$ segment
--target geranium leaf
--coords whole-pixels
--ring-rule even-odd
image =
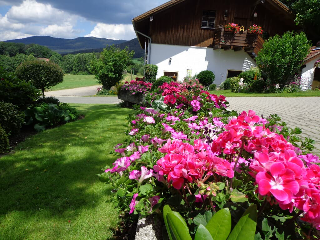
[[[198,225],[198,226],[202,224],[204,226],[208,225],[207,224],[207,221],[205,216],[199,213],[195,218],[194,216],[194,224]]]
[[[206,227],[210,233],[213,239],[214,240],[226,240],[231,230],[231,216],[230,212],[228,208],[225,208],[220,210],[216,213],[213,216],[206,226]]]
[[[234,189],[232,192],[230,197],[231,201],[235,203],[240,202],[246,202],[248,200],[246,196],[246,195],[241,192],[237,191],[239,190]]]
[[[213,239],[210,233],[207,229],[206,227],[201,224],[200,224],[197,230],[194,240],[213,240]]]
[[[257,222],[257,206],[254,204],[247,209],[236,225],[233,230],[230,234],[228,238],[228,240],[254,240]]]

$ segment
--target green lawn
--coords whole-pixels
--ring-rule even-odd
[[[59,90],[69,89],[81,87],[91,86],[100,85],[94,75],[76,75],[66,74],[64,77],[64,78],[63,82],[51,88],[50,87],[50,91],[54,91]],[[129,73],[124,75],[122,81],[131,81],[129,80],[134,79],[137,77],[141,77],[143,76],[133,75],[129,74]]]
[[[63,82],[51,88],[50,87],[50,91],[54,91],[59,90],[69,89],[81,87],[92,86],[96,85],[100,85],[94,75],[76,75],[66,74],[64,77],[64,78]]]
[[[123,142],[125,137],[126,123],[125,118],[132,110],[120,108],[114,105],[88,105],[72,104],[86,115],[84,119],[42,132],[34,136],[17,146],[14,152],[0,158],[0,239],[10,240],[31,239],[110,239],[113,234],[111,229],[117,226],[118,220],[118,213],[110,199],[110,188],[99,181],[97,176],[106,165],[112,166],[116,156],[109,154],[117,143]]]
[[[234,93],[230,91],[232,90],[216,90],[214,91],[210,91],[210,93],[218,95],[223,95],[227,97],[320,97],[320,91],[304,91],[292,93]]]

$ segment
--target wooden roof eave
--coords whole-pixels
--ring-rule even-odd
[[[137,23],[138,22],[146,19],[151,16],[151,15],[156,14],[162,11],[172,7],[180,3],[186,1],[184,0],[171,0],[161,5],[146,12],[134,18],[133,19],[132,21]]]

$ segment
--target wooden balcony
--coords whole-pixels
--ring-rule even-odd
[[[254,34],[250,34],[245,31],[240,33],[228,32],[223,30],[225,29],[219,29],[214,32],[213,47],[215,49],[223,49],[227,50],[231,49],[235,51],[238,51],[244,49],[250,56],[255,57],[262,48],[264,41],[261,36],[261,35]]]

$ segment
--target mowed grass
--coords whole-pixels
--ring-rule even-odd
[[[61,126],[57,128],[48,130],[33,136],[17,146],[14,152],[0,158],[0,240],[38,239],[110,239],[113,234],[111,229],[117,226],[118,220],[118,213],[113,204],[110,195],[110,187],[100,182],[97,176],[106,165],[112,166],[116,156],[109,154],[116,144],[124,141],[127,124],[125,118],[132,110],[120,108],[114,105],[88,105],[72,104],[86,115],[84,119]]]
[[[65,74],[64,77],[63,82],[58,84],[50,89],[50,91],[62,90],[66,89],[70,89],[74,88],[91,86],[100,85],[94,75],[77,75]]]
[[[83,87],[99,85],[101,85],[95,77],[94,75],[78,75],[66,74],[62,83],[57,84],[57,85],[52,87],[49,91],[54,91],[68,89]],[[136,78],[137,77],[144,77],[140,75],[132,75],[128,73],[123,76],[122,82],[129,81]]]
[[[235,93],[230,91],[232,90],[216,90],[214,91],[210,91],[210,93],[218,95],[223,95],[227,97],[320,97],[320,91],[313,91],[311,90],[298,92],[292,93],[282,92],[284,93]]]

